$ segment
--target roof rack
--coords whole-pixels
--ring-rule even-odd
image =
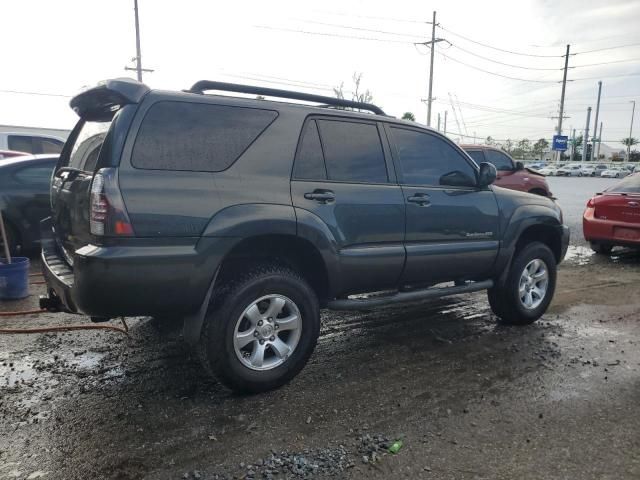
[[[290,99],[320,103],[326,106],[334,106],[351,108],[370,111],[378,115],[386,115],[382,109],[375,105],[367,103],[352,101],[343,99],[286,90],[269,88],[215,81],[202,80],[195,83],[187,92],[191,93],[202,94],[206,91],[213,90],[251,94]]]

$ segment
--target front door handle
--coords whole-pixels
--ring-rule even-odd
[[[332,202],[335,200],[335,196],[334,192],[330,190],[317,189],[312,192],[308,192],[304,194],[304,198],[310,200],[314,200],[320,203],[324,204]]]
[[[408,203],[409,202],[418,204],[420,206],[430,206],[431,204],[429,195],[424,193],[417,193],[407,198]]]
[[[635,201],[630,201],[629,200],[628,205],[632,207],[636,207],[640,206],[640,203]]]

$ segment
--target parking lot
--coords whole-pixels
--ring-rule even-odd
[[[592,255],[581,238],[580,217],[588,197],[615,181],[589,178],[549,178],[550,184],[572,229],[572,248],[560,271],[554,304],[540,322],[525,328],[497,326],[483,293],[354,314],[323,312],[321,338],[309,365],[294,381],[279,390],[255,396],[235,396],[208,378],[181,338],[180,325],[146,318],[131,319],[129,337],[113,332],[81,332],[0,337],[0,478],[84,479],[89,478],[363,478],[638,478],[640,474],[640,385],[638,381],[640,330],[639,254],[621,250],[606,258]],[[68,314],[1,318],[1,326],[43,326],[84,321]],[[28,300],[0,304],[3,311],[35,308],[42,285],[34,285]],[[399,439],[404,444],[396,455],[387,452],[389,445]]]

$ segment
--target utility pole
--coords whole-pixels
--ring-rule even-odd
[[[576,151],[576,143],[575,145],[576,139],[576,131],[577,130],[573,129],[572,136],[572,145],[570,161],[573,161]]]
[[[449,111],[445,110],[444,117],[444,128],[443,132],[446,137],[447,129],[447,118],[448,112]]]
[[[439,111],[438,113],[438,117],[437,130],[440,131],[441,121],[441,117]]]
[[[473,135],[473,144],[476,144],[476,133],[474,130]]]
[[[150,69],[146,69],[142,68],[141,52],[140,39],[139,18],[138,9],[138,0],[134,0],[135,27],[136,39],[136,56],[131,60],[135,60],[135,67],[129,67],[125,66],[125,70],[136,71],[137,75],[137,80],[142,83],[142,72],[154,72]]]
[[[630,160],[630,152],[631,144],[632,132],[633,124],[635,109],[635,105],[636,103],[634,99],[633,101],[631,101],[633,105],[632,112],[630,128],[630,132],[628,141],[627,150],[627,162],[631,161]]]
[[[589,134],[589,126],[592,107],[588,107],[587,112],[587,117],[584,134],[583,141],[583,145],[582,160],[583,164],[586,161],[587,155],[588,138]]]
[[[560,109],[558,122],[557,133],[558,135],[562,135],[562,125],[564,110],[564,106],[567,76],[569,55],[570,50],[570,46],[568,43],[566,47],[565,63],[563,77],[561,93]],[[556,162],[560,159],[561,152],[557,152],[556,157]]]
[[[435,35],[436,25],[436,11],[433,11],[432,34],[431,41],[421,43],[421,45],[429,46],[431,50],[430,59],[430,64],[429,85],[428,90],[427,109],[428,107],[427,116],[427,126],[431,126],[431,118],[432,104],[433,100],[432,93],[433,82],[434,66],[435,44],[445,40],[440,38],[436,39]]]
[[[597,155],[596,159],[599,160],[600,156],[600,148],[601,144],[602,134],[603,123],[601,122],[600,121],[600,125],[598,137],[598,142]]]
[[[593,144],[590,157],[588,160],[591,161],[593,160],[593,154],[595,153],[597,136],[597,132],[599,113],[600,101],[601,97],[602,81],[598,81],[598,91],[597,104],[594,123],[593,134],[593,138],[592,140]]]

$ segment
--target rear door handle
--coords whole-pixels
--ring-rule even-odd
[[[639,202],[633,201],[629,201],[628,204],[629,206],[634,207],[638,207],[640,205]]]
[[[418,204],[420,206],[430,206],[431,204],[429,195],[424,193],[417,193],[407,198],[408,203],[409,202]]]
[[[313,200],[323,204],[329,203],[335,201],[335,196],[334,192],[330,190],[325,190],[317,189],[312,192],[308,192],[304,194],[304,198],[309,200]]]

